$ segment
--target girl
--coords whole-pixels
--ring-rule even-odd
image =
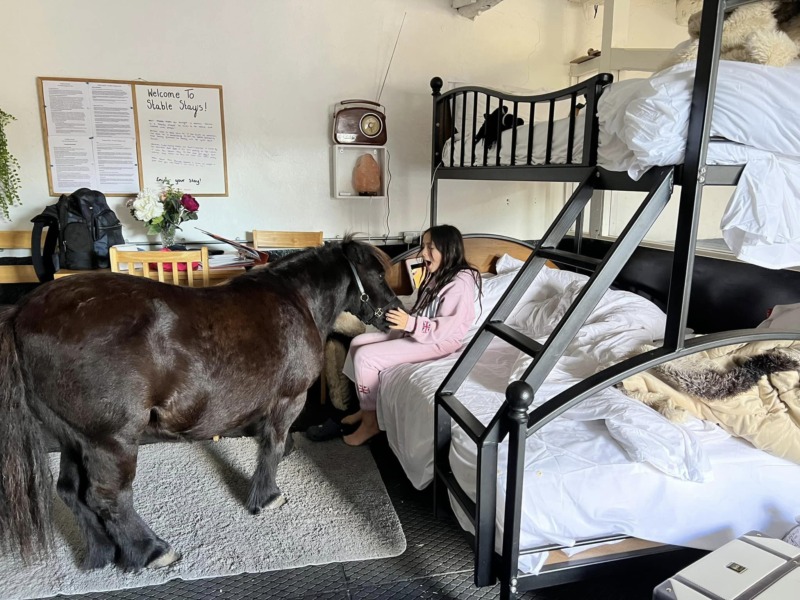
[[[420,255],[424,262],[426,273],[410,314],[401,309],[392,309],[386,315],[393,331],[387,333],[368,333],[357,336],[351,343],[344,371],[355,383],[361,410],[343,419],[342,425],[360,423],[357,430],[343,438],[346,444],[357,446],[365,443],[380,431],[375,413],[380,374],[385,369],[402,363],[416,363],[441,358],[458,350],[467,331],[475,320],[474,301],[477,287],[479,294],[481,287],[480,272],[466,263],[463,239],[459,229],[449,225],[438,225],[430,228],[423,234]]]

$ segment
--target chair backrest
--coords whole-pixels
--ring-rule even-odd
[[[301,248],[319,246],[323,244],[323,231],[310,232],[253,230],[253,246],[258,249]]]
[[[38,283],[39,281],[32,264],[9,264],[5,265],[0,265],[0,283]],[[30,230],[20,230],[18,231],[0,231],[0,249],[27,250],[26,255],[30,256],[32,239],[32,235]]]
[[[209,272],[208,249],[204,247],[198,250],[165,252],[159,251],[125,251],[113,246],[110,250],[111,271],[137,276],[143,276],[163,282],[192,287],[204,287],[209,285]],[[197,272],[193,268],[193,263],[197,263]]]

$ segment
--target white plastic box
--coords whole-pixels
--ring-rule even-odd
[[[714,551],[687,567],[655,588],[653,595],[654,600],[796,600],[800,597],[800,548],[754,531],[746,534]]]

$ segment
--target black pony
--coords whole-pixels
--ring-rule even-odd
[[[284,500],[274,478],[290,425],[303,407],[306,392],[322,369],[324,343],[338,314],[346,310],[386,331],[385,311],[401,304],[385,281],[386,257],[371,246],[346,238],[344,242],[308,249],[242,275],[221,286],[198,289],[170,285],[122,274],[92,273],[57,280],[39,287],[17,306],[0,313],[0,543],[6,551],[19,551],[26,560],[50,544],[51,485],[42,427],[53,436],[62,450],[57,492],[77,518],[88,548],[83,567],[98,568],[113,562],[126,569],[168,565],[180,556],[151,530],[133,508],[132,484],[136,471],[138,444],[145,432],[195,440],[254,426],[259,442],[259,455],[246,506],[252,513],[282,505]]]

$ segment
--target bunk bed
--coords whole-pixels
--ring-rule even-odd
[[[525,479],[526,463],[536,464],[529,443],[564,425],[557,419],[566,413],[590,413],[605,402],[614,404],[611,387],[640,372],[701,351],[745,342],[800,339],[800,333],[757,329],[724,331],[691,338],[687,331],[695,261],[694,252],[703,186],[737,184],[747,164],[708,165],[712,107],[709,100],[715,93],[722,22],[725,11],[747,2],[739,0],[705,2],[700,47],[693,86],[684,158],[680,166],[653,166],[638,178],[602,167],[598,159],[597,105],[612,79],[605,73],[561,91],[538,96],[516,97],[482,88],[462,88],[441,94],[442,79],[433,79],[432,188],[430,222],[436,224],[438,183],[442,179],[573,182],[579,186],[510,282],[459,355],[425,368],[438,370],[432,378],[442,383],[434,393],[433,478],[438,513],[451,501],[461,522],[474,533],[475,584],[484,587],[500,579],[502,598],[512,598],[521,592],[566,581],[633,560],[666,560],[682,550],[676,546],[646,543],[614,530],[582,536],[579,528],[568,532],[553,526],[554,538],[562,537],[565,543],[541,543],[527,548],[531,537],[521,524],[547,498],[530,495],[538,483],[557,498],[544,515],[552,522],[558,520],[559,481],[551,489],[536,480],[537,469]],[[567,386],[553,386],[547,379],[585,323],[609,301],[609,291],[671,196],[673,182],[682,186],[663,322],[635,323],[631,329],[662,329],[660,345],[638,354],[614,356],[601,370],[570,379]],[[755,510],[766,510],[765,501],[774,493],[778,524],[788,529],[792,504],[798,496],[800,466],[749,448],[747,456],[719,456],[717,462],[732,465],[731,471],[715,469],[717,479],[737,484],[730,476],[744,464],[746,473],[772,473],[747,491],[761,495]],[[608,252],[597,256],[583,254],[582,214],[595,190],[645,191],[646,197]],[[569,289],[573,300],[543,338],[518,328],[519,307],[532,299],[530,290],[543,281],[571,279],[552,298],[567,290],[578,275],[554,275],[542,270],[548,260],[592,273]],[[641,500],[668,512],[661,519],[670,519],[669,505],[657,503],[689,485],[707,486],[721,503],[736,489],[697,483],[705,478],[702,464],[685,461],[685,472],[662,477],[660,496],[651,491]],[[541,552],[617,542],[618,551],[596,557],[570,559],[558,564],[543,564]],[[410,386],[417,397],[431,396],[421,374],[398,370],[387,375],[387,390]],[[644,439],[650,426],[683,449],[683,459],[696,449],[677,432],[654,420],[634,427]],[[516,124],[521,117],[527,124],[503,131],[502,119],[495,119],[480,133],[477,114],[498,111]],[[592,418],[578,416],[568,426],[589,445],[594,444]],[[500,373],[500,344],[520,353],[511,372]],[[643,467],[629,460],[630,478],[619,485],[635,496]],[[475,395],[504,384],[509,374],[512,382],[482,405],[475,404]],[[568,105],[559,128],[555,126],[558,102]],[[646,304],[638,304],[635,313],[654,315]],[[645,457],[649,478],[658,459]],[[386,414],[382,421],[403,420],[405,415]],[[576,233],[568,249],[564,242],[572,228]],[[731,441],[729,450],[745,450],[744,445]],[[702,535],[696,532],[685,537],[697,541]],[[619,424],[618,434],[634,424]],[[380,410],[404,403],[400,398]],[[542,109],[547,116],[543,122],[536,117]],[[719,543],[711,534],[706,544]]]

